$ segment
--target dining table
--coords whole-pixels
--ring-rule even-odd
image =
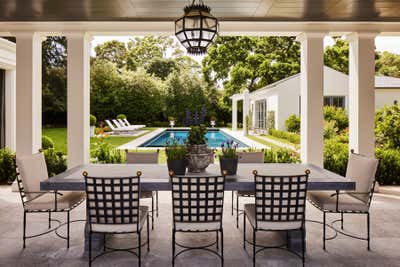
[[[168,168],[166,164],[84,164],[76,166],[48,179],[41,181],[40,185],[40,189],[44,191],[50,190],[65,191],[85,191],[85,180],[82,172],[87,172],[89,176],[106,178],[119,177],[136,176],[137,171],[141,171],[140,184],[141,190],[150,191],[171,191],[171,186]],[[347,178],[315,165],[311,164],[287,163],[239,163],[236,175],[227,175],[225,179],[225,190],[230,191],[250,191],[254,190],[254,179],[253,170],[257,170],[259,175],[299,175],[304,174],[307,169],[310,170],[308,185],[308,191],[321,190],[327,190],[331,191],[344,190],[355,190],[356,184],[354,180]],[[210,164],[204,173],[186,173],[187,176],[212,176],[221,175],[220,164]],[[294,249],[301,248],[302,240],[301,231],[293,232],[289,235],[289,246]],[[92,235],[92,249],[101,250],[104,242],[102,234]],[[88,248],[88,224],[86,221],[85,232],[85,252]]]

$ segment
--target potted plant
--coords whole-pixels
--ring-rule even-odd
[[[222,143],[221,146],[221,154],[219,158],[220,164],[221,173],[223,173],[223,171],[226,171],[228,175],[232,175],[236,174],[237,170],[238,162],[238,155],[236,151],[237,147],[236,143],[232,141],[227,141],[226,143]]]
[[[187,141],[186,141],[188,152],[187,156],[188,164],[188,171],[197,173],[204,172],[210,163],[210,154],[213,152],[207,146],[205,134],[207,133],[207,129],[203,124],[198,126],[192,126],[189,132]]]
[[[168,118],[170,127],[173,128],[175,125],[175,118],[171,116],[169,117]]]
[[[186,171],[186,160],[187,150],[186,146],[179,143],[175,138],[171,144],[167,142],[167,145],[165,149],[166,154],[167,158],[167,163],[168,169],[169,171],[173,171],[174,174],[180,175],[184,175]]]
[[[92,138],[95,134],[95,124],[96,126],[97,119],[94,115],[90,114],[90,135]]]

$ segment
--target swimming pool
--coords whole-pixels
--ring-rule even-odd
[[[175,138],[179,143],[183,144],[187,138],[189,130],[166,130],[140,145],[140,147],[165,147],[167,142],[172,142]],[[249,147],[228,134],[218,130],[209,130],[206,135],[207,141],[207,145],[212,148],[220,148],[222,143],[232,140],[237,143],[239,148]]]

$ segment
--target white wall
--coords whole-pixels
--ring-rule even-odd
[[[376,89],[375,92],[375,109],[377,109],[381,108],[385,105],[392,105],[396,99],[399,104],[400,102],[400,88],[398,89]]]

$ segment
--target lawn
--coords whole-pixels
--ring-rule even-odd
[[[246,137],[252,140],[265,145],[271,148],[272,149],[279,149],[282,148],[274,144],[269,142],[264,139],[259,138],[255,136],[249,135],[246,136]]]

